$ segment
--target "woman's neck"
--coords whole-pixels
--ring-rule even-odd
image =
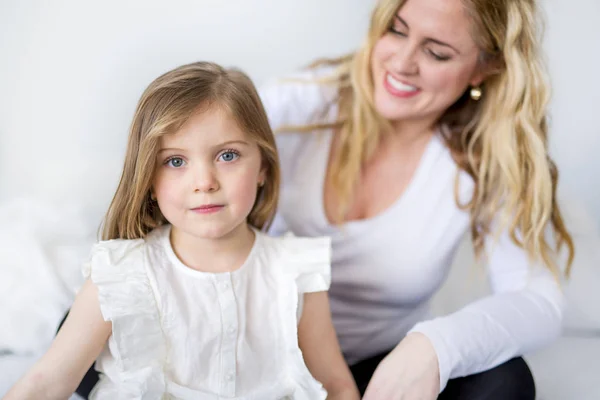
[[[176,227],[172,227],[170,237],[170,242],[174,252],[181,261],[190,268],[201,271],[214,273],[231,272],[240,268],[246,259],[253,246],[255,238],[255,232],[245,223],[237,227],[225,236],[218,238],[200,238],[177,229]]]
[[[435,121],[431,120],[403,120],[392,122],[392,130],[389,135],[385,135],[383,142],[387,141],[392,142],[404,148],[408,149],[428,141],[437,128]]]

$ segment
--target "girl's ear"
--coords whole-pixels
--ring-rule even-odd
[[[258,186],[260,187],[264,186],[266,179],[266,167],[262,167],[261,171],[259,172],[258,179]]]

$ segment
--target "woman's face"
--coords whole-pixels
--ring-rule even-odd
[[[460,0],[407,0],[403,6],[398,10],[387,31],[375,44],[371,59],[372,75],[374,83],[374,99],[375,107],[379,114],[390,121],[423,120],[436,121],[465,91],[468,87],[479,85],[483,78],[478,61],[479,51],[471,35],[471,23],[462,5]]]

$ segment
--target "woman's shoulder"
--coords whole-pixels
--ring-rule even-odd
[[[259,86],[259,92],[263,92],[266,90],[274,87],[283,88],[290,90],[294,89],[299,93],[305,92],[308,93],[317,89],[321,91],[326,90],[327,87],[335,87],[335,80],[329,78],[334,78],[336,71],[335,67],[329,66],[318,66],[316,67],[308,67],[296,70],[292,72],[273,77]]]
[[[302,126],[314,124],[332,122],[327,120],[328,111],[335,102],[338,90],[336,82],[327,78],[333,77],[335,70],[330,67],[319,67],[299,71],[270,80],[259,87],[259,93],[273,130],[286,126]]]
[[[474,184],[473,177],[466,172],[459,164],[446,142],[445,136],[446,134],[444,126],[438,128],[438,131],[434,134],[428,147],[434,149],[430,152],[435,155],[429,175],[434,180],[452,180],[458,190],[458,192],[453,194],[458,195],[460,203],[467,203],[472,195]]]

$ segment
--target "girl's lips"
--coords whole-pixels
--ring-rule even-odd
[[[205,205],[194,208],[191,210],[194,212],[202,214],[207,214],[214,213],[219,211],[224,207],[223,205],[219,205],[209,204],[210,205]]]

